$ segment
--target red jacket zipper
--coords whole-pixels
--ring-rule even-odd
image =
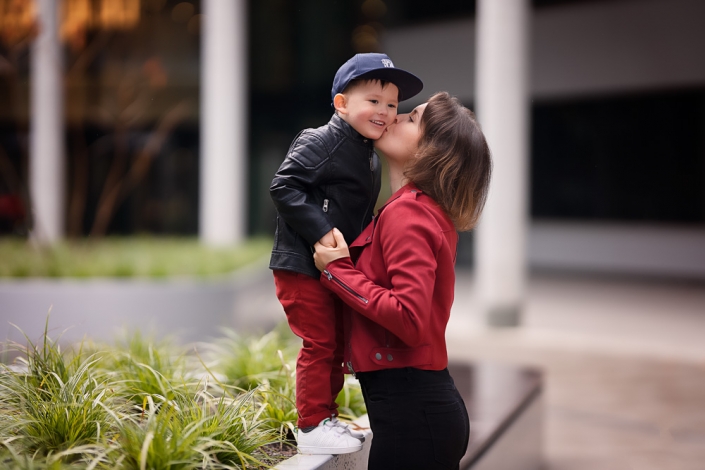
[[[329,279],[327,280],[332,280],[339,284],[343,288],[359,300],[366,304],[370,301],[356,292],[340,280],[333,276],[328,270],[324,270],[323,273]]]
[[[358,299],[366,304],[368,303],[368,299],[365,298],[356,292],[340,280],[334,277],[328,270],[324,270],[323,273],[327,278],[328,280],[332,280],[339,284],[343,288],[354,296]],[[355,371],[353,367],[352,360],[348,360],[346,365],[350,373],[355,377],[356,375]],[[352,357],[352,353],[351,348],[350,339],[349,337],[347,341],[349,352],[349,356]]]

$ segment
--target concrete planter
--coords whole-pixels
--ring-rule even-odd
[[[22,334],[10,324],[18,325],[32,341],[42,335],[48,311],[52,308],[49,325],[51,338],[63,333],[62,338],[68,342],[88,337],[97,340],[111,340],[121,328],[138,329],[145,333],[152,333],[159,337],[170,335],[176,336],[180,342],[204,341],[219,335],[218,329],[223,326],[243,331],[265,331],[283,319],[284,314],[273,292],[273,279],[263,260],[234,274],[205,279],[178,278],[160,279],[124,279],[102,278],[80,279],[42,279],[0,280],[0,342],[9,339],[23,341]]]

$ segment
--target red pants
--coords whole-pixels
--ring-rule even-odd
[[[344,379],[343,364],[344,341],[343,330],[342,301],[336,296],[322,286],[319,279],[303,274],[281,270],[273,270],[277,296],[284,309],[291,330],[304,341],[297,359],[296,370],[296,404],[299,416],[298,427],[303,428],[317,425],[324,419],[337,415],[336,397],[343,387]]]

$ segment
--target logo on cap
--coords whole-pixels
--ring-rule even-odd
[[[393,68],[394,66],[392,61],[388,59],[381,59],[381,61],[385,68]]]

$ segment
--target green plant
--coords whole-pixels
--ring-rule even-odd
[[[352,420],[366,413],[366,408],[363,395],[358,381],[350,376],[347,377],[344,383],[343,389],[337,396],[336,402],[339,406],[338,411],[341,417]]]
[[[212,344],[204,346],[205,353],[204,358],[208,364],[208,368],[229,384],[246,389],[254,388],[265,381],[275,388],[286,386],[289,382],[300,343],[296,337],[280,327],[260,337],[239,335],[233,330],[223,329],[224,338],[217,339]]]
[[[83,454],[98,453],[106,441],[105,434],[116,425],[106,407],[116,407],[105,377],[96,371],[95,365],[99,360],[96,355],[85,356],[80,350],[74,354],[62,353],[57,341],[53,341],[47,336],[48,321],[41,347],[27,339],[27,347],[16,345],[10,346],[23,354],[18,358],[16,367],[12,368],[3,364],[0,373],[0,408],[2,415],[0,422],[0,441],[16,465],[22,466],[26,455],[48,455],[47,465],[53,468],[61,462],[81,459]]]
[[[166,339],[157,341],[152,338],[145,338],[138,330],[130,333],[125,333],[122,339],[118,340],[108,353],[103,354],[99,366],[105,373],[110,375],[116,393],[123,398],[137,405],[144,405],[147,396],[159,397],[163,400],[173,400],[178,393],[186,393],[189,387],[184,378],[186,363],[184,353],[179,353],[170,341]]]
[[[270,384],[266,382],[260,385],[258,391],[260,400],[265,406],[262,411],[262,416],[265,426],[276,431],[282,441],[288,439],[292,439],[298,416],[295,401],[295,390],[293,384],[293,378],[283,386],[277,389],[273,389]]]
[[[222,396],[216,399],[204,390],[192,397],[182,395],[174,400],[155,403],[150,396],[144,414],[131,416],[121,421],[118,441],[121,449],[111,456],[113,468],[166,469],[172,470],[189,469],[243,469],[264,466],[262,458],[267,456],[260,450],[266,445],[277,442],[276,434],[265,428],[259,415],[261,408],[253,398],[253,391],[232,399]]]
[[[179,470],[202,469],[261,469],[275,464],[283,458],[282,446],[290,445],[296,419],[293,361],[299,346],[298,340],[283,326],[263,336],[240,336],[230,331],[210,347],[204,347],[204,360],[186,354],[167,340],[156,341],[135,331],[110,345],[83,342],[75,349],[62,350],[58,341],[48,338],[48,318],[43,338],[37,345],[27,339],[27,346],[9,345],[13,353],[20,354],[13,365],[0,365],[0,467],[14,470],[131,469],[160,469]],[[358,416],[362,399],[355,381],[348,380],[340,396],[341,412],[347,417]]]
[[[0,468],[14,470],[92,470],[96,468],[111,468],[103,466],[106,461],[105,456],[110,452],[114,450],[114,445],[104,449],[100,446],[89,445],[70,448],[62,452],[43,455],[38,453],[32,454],[21,454],[17,452],[10,446],[4,443],[6,447],[0,453]]]
[[[147,469],[167,469],[172,470],[198,468],[199,455],[196,445],[199,435],[197,422],[186,423],[178,419],[179,409],[174,402],[167,401],[156,404],[151,396],[146,396],[147,405],[143,413],[124,417],[120,422],[117,440],[121,450],[112,456],[114,468]]]
[[[216,399],[206,398],[203,402],[203,414],[207,409],[206,405],[211,405],[213,412],[204,423],[202,443],[209,456],[210,464],[213,468],[217,467],[216,463],[224,464],[234,468],[247,468],[250,464],[263,465],[262,458],[269,457],[262,451],[265,446],[281,441],[277,434],[267,425],[267,421],[261,416],[267,406],[258,400],[254,390],[240,395],[233,399],[222,396]]]
[[[239,245],[221,248],[209,248],[194,238],[154,237],[111,237],[98,241],[85,239],[63,242],[49,248],[39,248],[22,239],[0,238],[0,277],[79,277],[126,277],[209,276],[229,273],[264,257],[271,249],[271,239],[266,237],[252,238]]]

